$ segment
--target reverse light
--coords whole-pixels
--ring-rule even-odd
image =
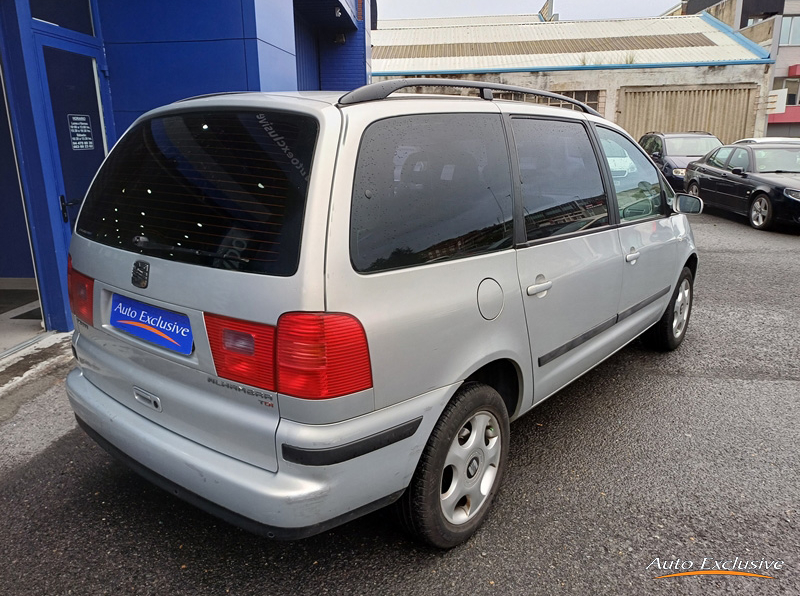
[[[275,391],[274,348],[275,327],[207,313],[204,316],[207,334],[218,376],[271,391]]]
[[[72,313],[81,321],[93,327],[93,279],[73,269],[71,255],[68,255],[68,296]]]

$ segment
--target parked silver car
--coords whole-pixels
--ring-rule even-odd
[[[80,425],[102,446],[149,480],[222,518],[268,536],[294,538],[314,534],[396,501],[409,532],[444,549],[465,541],[481,525],[500,486],[509,449],[509,423],[641,335],[659,350],[673,350],[685,339],[698,256],[685,213],[703,209],[699,198],[675,194],[629,135],[586,106],[568,98],[580,111],[492,99],[492,89],[548,96],[546,92],[475,82],[413,79],[376,83],[349,93],[220,94],[178,102],[141,116],[117,143],[94,180],[80,212],[70,250],[69,285],[75,328],[73,344],[79,367],[68,375],[67,391]],[[481,98],[393,92],[421,85],[478,88]],[[631,163],[623,169],[609,163],[623,153]]]

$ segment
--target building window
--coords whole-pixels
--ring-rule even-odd
[[[800,45],[800,16],[784,16],[782,19],[780,41],[780,45]]]
[[[778,89],[784,88],[788,89],[786,102],[787,106],[794,106],[799,104],[798,100],[800,99],[800,79],[796,78],[784,78],[786,79],[776,78],[773,89]]]
[[[554,91],[558,94],[575,99],[603,114],[605,105],[605,91],[593,90],[581,90],[577,91]],[[511,92],[509,93],[496,93],[496,97],[500,99],[509,99],[517,101],[527,101],[551,106],[580,109],[573,104],[553,98]]]

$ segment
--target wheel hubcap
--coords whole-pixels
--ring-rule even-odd
[[[688,280],[684,279],[679,288],[675,301],[673,310],[674,312],[672,327],[673,335],[677,338],[681,336],[686,328],[686,324],[688,320],[691,306],[691,287]]]
[[[755,200],[751,209],[751,221],[757,226],[762,226],[766,220],[768,212],[768,205],[766,200],[762,197]]]
[[[442,475],[440,491],[440,502],[443,514],[450,523],[463,524],[471,520],[486,501],[495,482],[501,453],[500,427],[495,417],[489,412],[480,411],[464,423],[451,444],[446,457]]]

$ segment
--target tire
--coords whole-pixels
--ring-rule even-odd
[[[754,229],[763,230],[769,229],[772,225],[774,217],[774,211],[769,197],[763,194],[759,194],[752,201],[748,214],[750,224]]]
[[[699,187],[697,183],[695,182],[691,182],[688,187],[687,192],[691,195],[699,198]]]
[[[500,485],[505,468],[509,443],[509,424],[507,411],[501,396],[491,387],[476,383],[468,383],[461,388],[447,406],[433,429],[408,488],[397,503],[399,518],[406,530],[417,539],[435,547],[447,549],[457,546],[471,537],[484,521]]]
[[[665,352],[677,349],[682,343],[687,331],[693,300],[693,276],[691,271],[688,267],[684,267],[680,275],[669,303],[660,320],[643,335],[644,342],[653,349]]]

